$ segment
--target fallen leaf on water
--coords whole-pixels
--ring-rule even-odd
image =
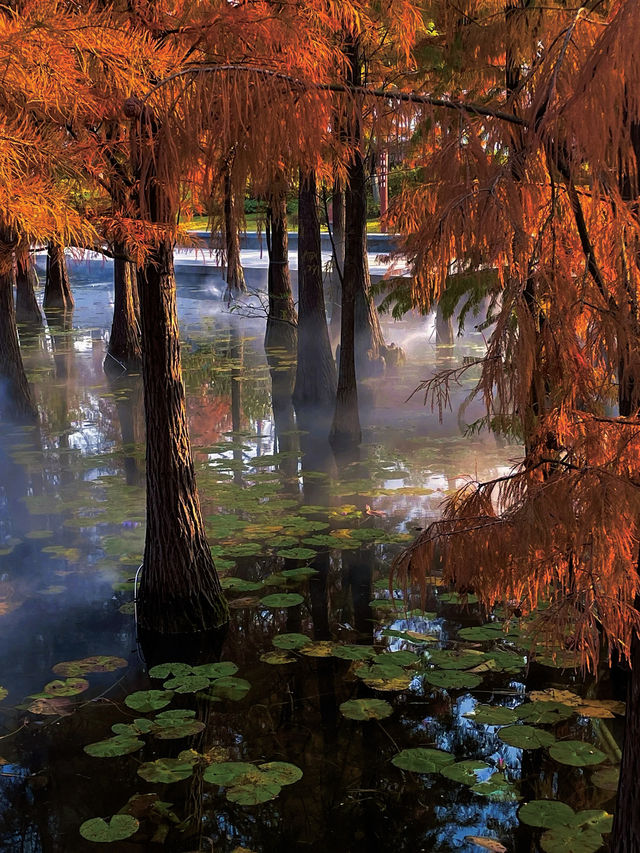
[[[507,848],[497,840],[491,838],[480,836],[473,836],[465,836],[465,840],[477,846],[494,852],[495,853],[507,853]]]

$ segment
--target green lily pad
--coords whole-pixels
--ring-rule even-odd
[[[386,700],[366,698],[346,701],[339,706],[340,712],[349,719],[361,721],[366,721],[374,719],[382,719],[390,716],[393,712],[393,707]]]
[[[434,649],[428,653],[428,661],[442,669],[455,670],[466,670],[476,666],[486,661],[488,657],[485,653],[471,649],[459,651]]]
[[[57,664],[51,670],[56,674],[67,678],[81,676],[91,673],[110,672],[126,667],[128,664],[126,660],[120,657],[112,656],[93,656],[71,661],[64,661]]]
[[[521,806],[518,812],[518,820],[530,826],[548,829],[570,825],[575,817],[575,811],[568,805],[560,801],[542,799],[531,801]]]
[[[183,718],[173,719],[169,718],[159,719],[160,715],[157,716],[152,731],[156,738],[161,739],[177,739],[197,734],[205,729],[205,724],[199,720]]]
[[[440,771],[442,775],[451,780],[469,786],[476,784],[477,780],[476,772],[487,770],[490,766],[483,761],[473,760],[467,760],[445,766]]]
[[[142,713],[159,710],[165,707],[170,703],[173,696],[172,691],[162,690],[148,690],[135,692],[125,697],[125,704],[133,710]]]
[[[498,737],[504,742],[511,746],[521,749],[535,749],[543,747],[549,747],[556,742],[555,736],[550,732],[532,727],[527,725],[512,725],[498,730]]]
[[[470,790],[476,794],[486,797],[492,801],[497,802],[518,802],[519,796],[516,787],[505,778],[504,774],[500,772],[492,773],[490,778],[483,782],[479,782],[472,786]]]
[[[296,662],[296,658],[284,651],[273,651],[271,652],[263,653],[260,657],[260,661],[261,661],[270,665],[284,665],[291,664]]]
[[[532,725],[545,724],[551,725],[565,720],[573,715],[575,709],[557,702],[535,701],[525,703],[519,706],[516,710],[519,719],[524,720]]]
[[[441,671],[435,670],[425,673],[424,677],[429,684],[446,689],[472,689],[478,686],[482,681],[482,676],[462,671],[454,670],[445,670]]]
[[[262,546],[258,543],[251,542],[234,545],[223,546],[222,553],[227,557],[233,557],[256,556],[262,552]]]
[[[310,657],[326,658],[332,656],[335,646],[331,641],[316,641],[308,645],[304,646],[298,650],[300,654]]]
[[[475,722],[480,724],[492,726],[499,726],[508,725],[516,722],[518,718],[515,710],[503,706],[477,705],[474,711],[464,715]]]
[[[607,834],[611,832],[613,827],[613,815],[603,810],[596,809],[594,810],[584,810],[576,813],[571,823],[572,826],[577,826],[592,829],[603,834]]]
[[[518,653],[502,650],[493,650],[488,652],[489,660],[494,662],[497,670],[503,671],[509,674],[516,674],[522,671],[526,665],[526,661],[525,657]]]
[[[193,667],[193,674],[199,676],[204,676],[210,679],[217,679],[224,677],[233,676],[238,671],[238,667],[234,662],[228,661],[219,661],[221,662],[203,664]]]
[[[212,701],[220,701],[226,699],[232,701],[239,701],[248,693],[251,687],[250,683],[244,679],[232,677],[222,677],[213,682],[211,689],[208,693],[204,695]]]
[[[619,767],[607,767],[598,770],[593,773],[591,777],[591,781],[595,786],[608,791],[617,791],[619,782],[619,778],[620,772]]]
[[[139,822],[135,817],[125,814],[118,814],[113,816],[108,822],[101,818],[95,818],[85,821],[79,828],[80,835],[88,841],[103,843],[112,842],[127,839],[136,833],[139,827]]]
[[[606,760],[606,755],[601,751],[591,744],[575,740],[555,742],[549,749],[550,755],[559,763],[576,767],[580,767],[598,764]]]
[[[277,551],[278,556],[286,559],[307,560],[315,558],[317,555],[317,551],[311,548],[299,547],[295,547],[293,548],[279,548]]]
[[[153,783],[164,783],[166,784],[183,780],[188,778],[192,775],[195,759],[163,758],[153,761],[144,763],[138,768],[137,772],[145,781]]]
[[[462,639],[475,642],[492,641],[500,639],[504,637],[504,633],[502,629],[502,625],[498,623],[488,623],[482,626],[478,626],[463,628],[458,632],[458,636]]]
[[[185,663],[179,662],[175,662],[173,663],[166,663],[157,665],[151,668],[148,673],[151,678],[167,679],[170,675],[177,677],[193,674],[193,670],[191,666]]]
[[[8,690],[0,685],[0,701],[2,701],[8,694]]]
[[[90,756],[104,758],[120,756],[130,754],[139,750],[144,746],[145,742],[130,734],[117,734],[116,736],[100,741],[89,744],[84,747],[84,751]]]
[[[274,593],[266,596],[260,599],[260,604],[268,608],[278,609],[279,608],[287,608],[301,604],[304,600],[303,596],[297,593]]]
[[[209,678],[203,675],[183,675],[167,680],[163,685],[164,690],[172,690],[179,694],[194,693],[204,690],[209,686],[210,682]]]
[[[295,783],[301,779],[303,775],[303,771],[295,765],[287,762],[274,761],[259,765],[259,770],[266,775],[273,781],[282,786],[290,785]]]
[[[355,661],[361,661],[373,658],[376,654],[375,650],[372,646],[362,645],[344,644],[346,645],[335,645],[332,652],[333,656],[344,660]]]
[[[255,765],[245,762],[218,762],[207,766],[203,773],[203,777],[204,781],[222,786],[228,786],[233,785],[249,773],[256,770]]]
[[[376,657],[376,664],[383,664],[390,663],[402,667],[410,667],[420,662],[420,656],[413,652],[404,650],[400,650],[391,652],[393,651],[384,652]]]
[[[542,850],[546,853],[595,853],[600,850],[603,844],[602,834],[591,828],[571,827],[561,826],[547,831],[543,833],[540,843]]]
[[[113,724],[111,728],[112,732],[117,735],[127,735],[133,737],[138,737],[139,734],[145,734],[151,732],[152,722],[146,718],[138,718],[134,720],[134,722],[129,724],[119,723]]]
[[[228,801],[243,805],[254,805],[266,802],[277,797],[281,790],[281,786],[272,780],[265,774],[260,774],[256,773],[256,778],[250,776],[245,778],[237,784],[229,788],[226,792],[226,797]]]
[[[391,763],[403,770],[420,773],[437,773],[445,766],[454,762],[456,758],[450,753],[442,750],[423,748],[415,748],[405,749],[392,758]]]
[[[77,677],[71,677],[64,680],[56,679],[45,685],[43,689],[44,693],[49,696],[62,697],[67,697],[77,695],[85,691],[90,687],[89,682],[85,679]]]
[[[288,633],[284,634],[279,634],[272,638],[272,642],[275,647],[285,650],[297,650],[312,643],[312,639],[302,633]]]
[[[221,588],[226,591],[237,592],[251,592],[262,588],[262,582],[254,582],[235,577],[225,577],[220,580]]]

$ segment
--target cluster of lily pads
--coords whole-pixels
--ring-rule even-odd
[[[90,683],[84,676],[91,674],[112,672],[128,665],[126,660],[119,657],[107,655],[96,655],[70,661],[63,661],[55,665],[51,670],[57,675],[62,677],[53,680],[44,685],[42,691],[29,695],[30,703],[20,706],[33,713],[41,715],[56,715],[64,713],[69,699],[85,692],[90,687]]]

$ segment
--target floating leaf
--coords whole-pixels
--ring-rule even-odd
[[[476,626],[464,628],[459,630],[458,635],[461,639],[477,642],[488,641],[495,641],[504,637],[504,632],[501,623],[487,623],[481,626]]]
[[[156,715],[152,729],[155,736],[160,739],[176,739],[196,734],[205,729],[205,723],[195,719],[195,712],[191,710],[176,710],[174,711],[167,711]]]
[[[222,551],[223,554],[228,557],[234,557],[255,556],[261,553],[263,547],[258,543],[252,543],[244,543],[235,545],[225,546]]]
[[[488,656],[485,653],[470,649],[461,651],[449,650],[433,650],[428,653],[428,662],[443,669],[458,670],[467,670],[487,660]]]
[[[471,786],[478,782],[476,773],[482,771],[489,769],[489,765],[482,761],[474,760],[467,760],[445,766],[441,771],[441,774],[450,780]]]
[[[210,682],[209,678],[203,675],[183,675],[167,680],[163,685],[164,690],[172,690],[179,694],[194,693],[204,690],[208,687]]]
[[[50,697],[52,698],[43,698],[37,699],[28,706],[27,710],[35,714],[53,716],[64,716],[69,715],[71,706],[67,699],[62,697],[58,698]]]
[[[385,652],[377,656],[376,663],[379,664],[391,663],[401,667],[406,667],[416,665],[420,660],[420,656],[413,652],[404,650]]]
[[[135,692],[129,695],[125,699],[125,704],[133,710],[142,713],[159,710],[169,704],[173,696],[172,692],[164,690],[148,690]]]
[[[553,759],[560,763],[576,767],[580,767],[597,764],[605,761],[607,756],[593,745],[581,741],[573,740],[556,742],[551,746],[549,752]]]
[[[217,679],[223,677],[233,676],[238,671],[238,667],[234,662],[228,661],[219,661],[221,662],[203,664],[193,667],[193,675],[204,676],[210,679]]]
[[[593,829],[602,834],[607,834],[611,832],[613,827],[613,815],[603,810],[596,809],[594,810],[584,810],[576,813],[571,823],[572,826],[576,826]]]
[[[232,677],[223,677],[214,681],[210,691],[205,696],[213,701],[219,701],[225,699],[233,701],[239,701],[248,693],[251,687],[250,683],[243,679]]]
[[[317,570],[309,566],[304,566],[293,569],[283,569],[279,574],[288,581],[303,581],[318,574]]]
[[[300,780],[303,775],[302,770],[293,764],[286,762],[273,761],[259,765],[258,769],[282,787],[293,784]]]
[[[393,713],[393,707],[386,700],[366,698],[346,701],[339,706],[340,712],[349,719],[363,721],[386,718]]]
[[[455,758],[451,753],[440,750],[424,748],[415,748],[405,749],[392,758],[392,764],[401,769],[413,772],[422,773],[437,773],[445,766],[454,762]]]
[[[250,581],[235,577],[225,577],[220,580],[221,587],[223,590],[235,592],[251,592],[256,591],[262,588],[262,583]]]
[[[490,660],[494,661],[496,668],[510,674],[518,674],[526,665],[526,658],[520,654],[513,652],[501,650],[492,650],[489,654]]]
[[[125,814],[118,814],[111,817],[108,823],[103,818],[94,818],[86,821],[80,826],[79,831],[82,837],[89,841],[101,843],[112,842],[127,839],[136,833],[139,827],[139,822],[135,817]]]
[[[170,783],[180,781],[189,778],[193,772],[193,766],[196,760],[181,758],[162,758],[154,761],[144,763],[138,768],[137,772],[145,781],[153,783]]]
[[[256,769],[254,765],[246,762],[230,762],[226,761],[213,764],[208,767],[204,770],[203,777],[204,781],[222,786],[227,786],[232,785],[252,771]]]
[[[116,736],[100,741],[89,744],[84,747],[84,751],[90,756],[104,758],[120,756],[136,752],[144,746],[145,742],[130,734],[117,734]]]
[[[311,657],[325,658],[333,656],[333,652],[336,646],[330,641],[317,641],[298,649],[299,653]]]
[[[498,737],[504,742],[511,746],[521,749],[534,749],[551,746],[556,740],[554,735],[550,732],[532,727],[528,725],[512,725],[498,730]]]
[[[490,851],[493,853],[508,853],[508,849],[498,841],[489,837],[468,835],[469,836],[465,836],[465,840],[477,846]]]
[[[296,659],[285,651],[274,651],[272,652],[263,653],[260,657],[261,661],[270,665],[285,665],[295,663]]]
[[[82,678],[74,677],[63,680],[57,679],[52,681],[45,685],[43,689],[45,694],[56,697],[67,697],[77,695],[83,692],[89,688],[89,682]]]
[[[477,705],[474,711],[466,714],[463,716],[470,718],[476,723],[493,726],[497,726],[508,725],[515,722],[518,718],[515,710],[503,706]]]
[[[518,801],[519,797],[517,790],[513,784],[507,780],[502,772],[496,772],[491,775],[489,779],[483,782],[479,782],[472,786],[470,790],[475,793],[496,802],[514,802]]]
[[[302,633],[288,633],[284,634],[279,634],[272,638],[272,642],[275,647],[286,650],[297,650],[312,643],[312,639]]]
[[[151,668],[148,673],[151,678],[167,679],[170,675],[176,677],[193,674],[193,670],[191,666],[185,663],[179,662],[175,662],[173,663],[169,663],[159,664]]]
[[[258,774],[257,771],[255,777],[251,776],[246,777],[237,784],[229,788],[226,793],[227,800],[242,805],[254,805],[269,801],[277,797],[281,790],[281,786],[272,780],[265,774]]]
[[[121,735],[128,735],[132,737],[136,737],[140,734],[145,734],[151,732],[152,722],[146,718],[139,718],[134,720],[134,722],[129,724],[119,723],[113,724],[111,729],[114,734]]]
[[[268,595],[260,599],[260,604],[266,607],[275,609],[292,607],[303,603],[304,597],[297,593],[277,593]]]
[[[575,709],[576,713],[582,716],[596,718],[612,718],[616,715],[625,715],[625,703],[614,700],[605,700],[585,699],[570,691],[551,688],[543,691],[534,691],[529,695],[532,701],[560,703]]]
[[[81,659],[70,661],[64,661],[55,665],[52,670],[55,674],[65,677],[73,677],[82,676],[90,673],[111,672],[128,665],[127,661],[121,657],[111,656],[92,656]]]
[[[569,827],[563,826],[548,830],[543,834],[540,843],[542,850],[546,853],[596,853],[603,845],[602,834],[591,828]]]
[[[409,630],[402,631],[395,629],[382,629],[382,636],[387,637],[397,638],[413,644],[419,644],[436,641],[439,639],[436,635]]]
[[[376,652],[372,646],[347,644],[345,645],[334,645],[332,655],[343,660],[356,661],[363,661],[375,657]]]
[[[0,701],[1,701],[6,698],[8,694],[8,690],[0,685]]]
[[[279,548],[277,551],[278,556],[286,559],[307,560],[315,558],[317,554],[316,550],[302,547],[296,547],[292,548]]]
[[[439,671],[436,670],[425,673],[424,677],[429,684],[446,689],[472,689],[478,686],[482,681],[482,677],[471,673],[455,670],[449,670]]]
[[[607,767],[598,770],[591,775],[591,780],[594,785],[604,790],[611,791],[617,791],[619,782],[619,767]]]
[[[531,702],[525,703],[518,707],[516,711],[518,718],[527,722],[533,725],[542,724],[554,724],[566,720],[574,714],[574,710],[570,707],[560,703],[544,701],[546,702]]]
[[[530,801],[521,806],[518,812],[518,817],[521,822],[530,826],[548,829],[570,825],[575,817],[575,811],[568,805],[560,801],[542,799]]]

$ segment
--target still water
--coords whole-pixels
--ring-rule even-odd
[[[270,378],[262,347],[264,320],[256,310],[225,311],[209,278],[183,274],[178,286],[189,419],[203,510],[214,555],[231,604],[232,620],[221,650],[210,656],[225,663],[216,669],[150,668],[136,638],[133,595],[144,539],[144,428],[140,377],[109,381],[102,369],[111,317],[111,267],[95,262],[71,264],[76,305],[71,328],[51,328],[21,343],[42,416],[37,431],[0,425],[0,715],[0,851],[70,853],[97,849],[79,830],[87,820],[125,814],[106,849],[121,851],[355,851],[599,850],[609,827],[601,812],[613,810],[622,716],[594,701],[609,685],[586,683],[577,671],[528,663],[518,629],[505,634],[497,618],[451,598],[434,577],[423,600],[417,591],[389,590],[390,560],[439,510],[440,501],[468,479],[496,477],[520,457],[521,447],[462,433],[482,412],[464,404],[473,376],[453,393],[453,410],[440,419],[410,392],[437,367],[453,366],[482,351],[482,337],[471,334],[450,346],[436,346],[432,317],[386,323],[385,338],[404,347],[408,363],[361,388],[364,442],[358,458],[337,464],[327,445],[296,430],[292,409],[273,421]],[[554,799],[591,816],[552,824],[517,818],[521,802]],[[554,687],[588,697],[592,705],[571,697],[542,709],[528,694]],[[555,848],[563,833],[574,846]]]

